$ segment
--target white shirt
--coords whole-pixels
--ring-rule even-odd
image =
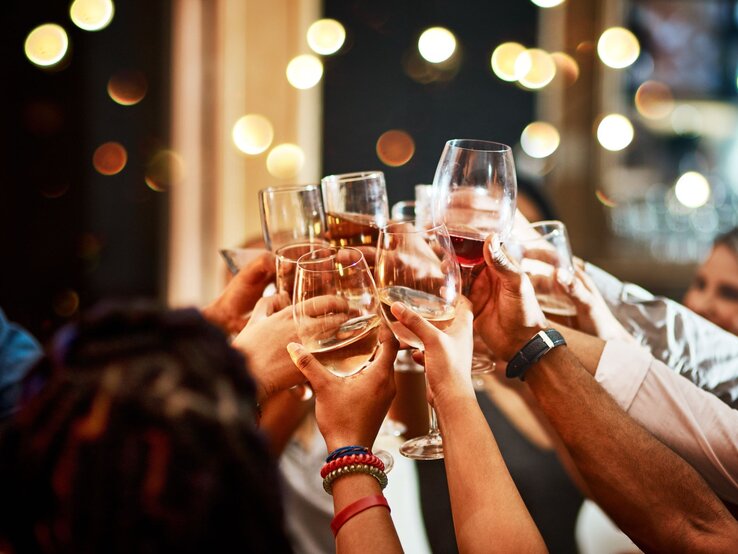
[[[594,377],[601,385],[628,414],[663,443],[692,465],[719,497],[738,505],[738,410],[732,409],[715,396],[701,389],[651,356],[647,350],[627,342],[613,340],[607,342]]]

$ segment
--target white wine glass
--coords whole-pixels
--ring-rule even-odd
[[[388,224],[381,230],[378,243],[375,276],[383,314],[393,332],[400,342],[417,349],[423,349],[423,343],[394,317],[390,309],[394,302],[400,302],[441,330],[446,328],[453,322],[456,307],[461,290],[461,275],[448,232],[443,224],[426,226],[424,222],[414,220]],[[400,452],[407,457],[414,459],[438,459],[443,457],[443,446],[435,411],[429,406],[430,428],[426,435],[409,440],[402,445]]]
[[[370,363],[379,345],[379,331],[382,323],[377,292],[370,270],[361,251],[350,247],[343,248],[327,247],[307,252],[298,259],[293,294],[293,314],[299,340],[328,371],[340,377],[348,377],[361,371]],[[392,457],[387,451],[378,450],[374,452],[385,463],[385,471],[389,471],[393,463]]]
[[[313,184],[269,187],[259,191],[259,204],[263,238],[267,249],[273,251],[284,245],[296,242],[322,239],[325,232],[325,217],[320,186]]]
[[[509,146],[496,142],[468,139],[455,139],[447,142],[440,158],[433,182],[433,218],[446,224],[461,268],[463,281],[463,293],[468,296],[475,276],[484,268],[484,241],[489,234],[496,233],[502,242],[508,237],[512,228],[516,206],[517,183],[512,151]],[[474,354],[471,373],[482,374],[494,370],[494,363],[491,352],[477,349]],[[475,344],[482,344],[475,340]]]

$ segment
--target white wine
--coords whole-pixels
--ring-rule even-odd
[[[455,316],[455,308],[442,298],[429,293],[416,290],[403,286],[391,286],[382,288],[378,292],[384,314],[398,340],[414,348],[423,348],[423,344],[416,335],[410,332],[407,328],[400,324],[392,313],[390,307],[395,302],[402,302],[407,307],[441,330],[451,325]]]
[[[380,318],[377,314],[367,314],[349,320],[337,327],[329,336],[305,341],[304,345],[316,358],[323,365],[334,374],[341,377],[349,376],[359,372],[373,356],[378,346],[378,337]]]

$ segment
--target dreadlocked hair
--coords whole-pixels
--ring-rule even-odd
[[[76,328],[64,330],[51,361],[51,375],[38,393],[28,400],[0,438],[0,551],[4,540],[13,552],[97,553],[290,552],[284,531],[275,466],[255,425],[255,386],[247,374],[245,359],[227,344],[226,337],[195,310],[160,311],[145,305],[101,308],[83,319]]]

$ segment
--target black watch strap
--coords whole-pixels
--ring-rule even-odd
[[[547,353],[558,346],[565,345],[566,341],[560,333],[554,329],[550,329],[542,330],[535,334],[510,360],[507,365],[506,374],[506,378],[519,378],[523,380],[527,370]]]

